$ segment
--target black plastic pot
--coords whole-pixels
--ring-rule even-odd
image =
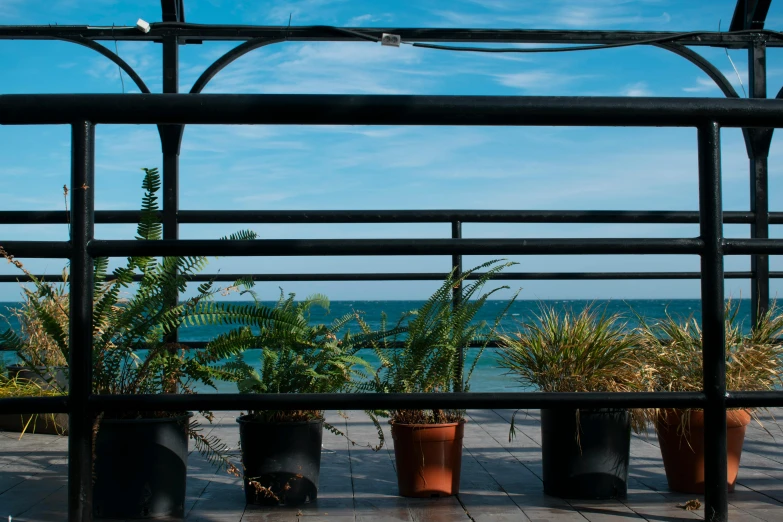
[[[188,448],[187,425],[192,412],[176,417],[153,419],[102,419],[96,438],[94,470],[95,474],[93,507],[95,517],[129,519],[160,517],[184,517],[184,510]]]
[[[247,503],[259,505],[296,505],[316,501],[319,482],[323,425],[323,419],[314,419],[309,421],[268,423],[251,420],[245,416],[237,418],[240,428],[240,439],[244,472],[244,490]]]
[[[627,483],[631,430],[630,415],[627,410],[600,409],[596,410],[580,410],[578,424],[575,410],[559,410],[541,409],[543,473],[544,493],[562,498],[593,499],[626,498],[627,494]]]

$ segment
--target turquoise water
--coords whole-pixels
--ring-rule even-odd
[[[664,317],[667,310],[672,315],[688,316],[692,314],[700,321],[700,300],[636,300],[614,301],[560,300],[543,301],[556,307],[580,310],[591,303],[602,308],[606,307],[609,313],[619,312],[628,314],[629,327],[636,326],[635,313],[649,321]],[[360,312],[366,321],[374,328],[380,328],[381,313],[386,312],[390,325],[404,312],[416,309],[421,305],[422,301],[332,301],[329,314],[319,309],[314,309],[310,319],[313,324],[326,323],[353,311]],[[516,391],[520,390],[511,375],[505,375],[505,370],[499,368],[494,350],[488,349],[477,365],[470,384],[471,391]],[[501,332],[513,333],[520,322],[530,320],[539,308],[540,301],[515,301],[501,325]],[[180,330],[180,340],[184,342],[208,340],[226,330],[226,326],[203,326],[199,327],[185,327]],[[492,323],[508,302],[499,300],[487,302],[476,319]],[[747,300],[738,301],[740,308],[738,320],[748,324],[751,303]],[[247,350],[245,358],[248,363],[259,361],[260,350]],[[218,392],[236,392],[235,386],[230,383],[219,383]],[[0,352],[3,360],[8,364],[16,362],[15,354],[8,352]],[[372,365],[377,363],[371,351],[364,349],[363,354]],[[15,306],[19,303],[0,303],[0,313],[5,314],[9,306]],[[468,368],[475,355],[471,355],[467,362]],[[11,327],[18,326],[12,322]],[[207,388],[200,391],[211,391]]]

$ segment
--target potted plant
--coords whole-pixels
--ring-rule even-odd
[[[637,336],[631,333],[623,316],[619,314],[608,315],[605,309],[600,311],[592,304],[577,312],[569,308],[559,309],[541,303],[539,312],[532,321],[524,322],[516,336],[501,336],[500,365],[514,375],[523,386],[535,388],[543,392],[621,392],[638,390],[640,381],[638,367],[635,363],[638,346]],[[627,494],[627,482],[631,427],[641,430],[644,426],[644,411],[608,408],[594,409],[546,409],[541,410],[543,476],[544,493],[560,497],[583,499],[624,498]],[[510,439],[516,430],[512,417]]]
[[[481,294],[484,286],[492,276],[514,263],[491,261],[457,276],[454,271],[420,308],[404,316],[398,324],[404,323],[404,336],[399,343],[390,344],[385,339],[374,344],[375,355],[381,361],[373,379],[365,384],[364,389],[384,393],[420,393],[468,391],[470,377],[486,346],[494,337],[500,322],[515,299],[516,294],[495,318],[492,326],[488,328],[486,321],[474,322],[475,317],[490,296],[508,286],[502,286]],[[462,447],[466,411],[437,409],[423,410],[397,409],[379,413],[390,418],[399,490],[400,495],[408,497],[451,496],[459,493]],[[469,346],[477,342],[480,347],[466,376],[459,361],[467,359]],[[473,273],[485,269],[489,269],[475,280],[461,287]]]
[[[67,433],[67,415],[63,414],[0,414],[0,430],[12,432],[20,432],[20,438],[28,431],[35,433],[63,435]],[[23,378],[16,375],[12,377],[6,375],[5,369],[0,362],[0,399],[7,398],[32,397],[48,397],[62,395],[60,391],[38,381]]]
[[[128,257],[125,265],[114,269],[110,278],[108,258],[95,258],[94,265],[93,339],[93,394],[138,394],[193,393],[196,383],[214,385],[214,379],[222,375],[209,364],[224,351],[232,351],[235,339],[224,339],[219,343],[211,343],[207,351],[190,356],[183,344],[169,342],[170,334],[178,327],[199,324],[238,324],[262,326],[275,320],[277,314],[274,310],[215,301],[213,296],[222,291],[210,282],[199,285],[193,297],[173,302],[171,298],[186,289],[188,278],[205,267],[207,259],[200,256],[181,257]],[[94,515],[109,518],[140,518],[184,515],[184,507],[188,437],[207,458],[234,473],[238,472],[223,453],[226,447],[215,438],[202,435],[190,412],[131,412],[101,413],[95,418],[93,451],[94,483]],[[156,193],[162,184],[157,169],[144,169],[143,183],[144,195],[137,239],[158,240],[161,236]],[[66,361],[68,352],[68,314],[54,314],[48,300],[31,300],[36,313],[40,316],[45,335],[54,342]],[[25,340],[14,332],[7,331],[4,338],[12,348],[21,349]],[[53,296],[44,282],[32,280],[40,295]],[[255,233],[244,231],[232,235],[230,239],[254,239]],[[135,289],[128,298],[124,295],[135,284]],[[133,451],[116,451],[116,448],[133,448]]]
[[[20,306],[8,308],[9,316],[3,316],[8,328],[0,334],[0,342],[15,351],[18,363],[7,366],[8,379],[18,378],[28,381],[34,381],[46,387],[61,390],[68,388],[67,361],[56,342],[46,334],[43,323],[44,318],[39,311],[44,310],[47,318],[52,318],[63,324],[68,324],[69,311],[68,278],[68,269],[62,271],[62,282],[55,284],[44,283],[28,272],[21,263],[10,256],[0,247],[0,254],[12,263],[35,283],[32,287],[22,286],[23,299]],[[12,328],[12,320],[16,327]]]
[[[57,343],[45,334],[43,318],[37,311],[42,308],[47,310],[48,316],[67,324],[69,307],[67,287],[68,272],[64,269],[62,283],[46,284],[34,278],[21,263],[10,256],[0,247],[0,256],[4,256],[36,282],[32,287],[22,286],[23,300],[20,306],[8,308],[9,316],[3,316],[8,328],[0,334],[0,342],[15,353],[18,362],[7,366],[0,364],[0,395],[7,397],[53,396],[62,394],[68,388],[67,362]],[[38,433],[63,435],[67,432],[68,414],[42,414],[0,415],[0,429],[24,433],[29,430]]]
[[[783,333],[783,316],[775,305],[769,309],[748,332],[737,318],[739,306],[729,301],[726,306],[726,386],[728,390],[749,391],[774,389],[781,384],[783,348],[780,338]],[[639,330],[643,340],[646,383],[649,391],[702,391],[703,385],[702,356],[703,352],[701,328],[693,315],[686,318],[671,316],[667,310],[666,318],[651,325],[642,321]],[[692,493],[704,493],[704,411],[697,409],[653,409],[652,417],[658,437],[669,487],[673,491]],[[753,411],[746,409],[732,409],[727,412],[727,434],[728,486],[730,493],[735,487],[746,428],[750,422]]]
[[[311,309],[318,307],[328,312],[330,303],[324,295],[313,295],[297,303],[294,293],[285,298],[282,292],[274,309],[287,320],[274,322],[254,333],[250,328],[242,327],[215,339],[214,344],[232,337],[241,340],[241,346],[262,348],[258,368],[246,363],[241,351],[236,352],[234,359],[217,368],[227,376],[233,376],[240,393],[334,393],[350,390],[356,379],[366,379],[372,369],[357,353],[369,342],[395,332],[340,333],[358,315],[351,313],[337,318],[329,324],[310,325]],[[338,435],[344,434],[324,420],[324,411],[315,409],[289,411],[267,410],[251,410],[236,419],[239,424],[245,498],[249,504],[268,505],[297,505],[315,501],[318,493],[323,427]]]

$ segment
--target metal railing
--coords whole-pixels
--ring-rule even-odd
[[[771,128],[783,125],[783,101],[698,99],[402,96],[213,95],[1,95],[0,124],[70,124],[72,129],[71,241],[0,241],[6,250],[17,257],[58,257],[71,259],[70,389],[67,397],[10,399],[1,402],[6,412],[69,412],[69,519],[91,521],[91,464],[92,416],[99,411],[138,410],[230,409],[443,408],[562,408],[614,406],[698,407],[705,409],[706,511],[708,520],[727,521],[728,505],[726,471],[726,407],[783,406],[783,392],[727,392],[725,385],[724,255],[783,255],[783,239],[724,239],[720,163],[720,127]],[[521,393],[254,395],[237,394],[98,396],[91,393],[92,270],[94,256],[219,254],[225,256],[473,255],[660,254],[700,256],[704,358],[704,391],[692,393]],[[699,213],[627,213],[631,221],[682,219],[700,224],[700,236],[684,238],[538,239],[317,239],[233,241],[164,239],[159,241],[94,240],[95,215],[108,218],[119,213],[94,213],[94,134],[95,124],[218,124],[509,125],[657,126],[697,128]],[[606,219],[612,213],[535,213],[511,215],[498,214],[491,219]],[[443,221],[460,223],[481,213],[443,213]],[[247,221],[250,215],[213,211],[210,218]],[[746,222],[754,217],[750,212],[726,215],[726,221]],[[197,210],[190,218],[207,216]],[[291,221],[302,217],[290,213]]]

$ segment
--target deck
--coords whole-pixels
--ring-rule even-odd
[[[458,497],[434,499],[406,499],[398,497],[391,446],[376,453],[364,447],[350,445],[346,439],[325,433],[319,498],[315,503],[296,508],[246,508],[240,480],[223,473],[218,474],[194,451],[189,458],[188,494],[186,521],[264,522],[301,520],[307,522],[463,521],[488,522],[525,521],[565,521],[618,522],[628,520],[670,521],[704,518],[703,508],[691,512],[677,507],[696,496],[669,493],[655,436],[633,438],[628,498],[622,501],[567,501],[543,495],[541,477],[540,427],[537,410],[517,419],[523,431],[512,444],[508,442],[509,410],[472,410],[465,431],[461,493]],[[0,437],[0,521],[11,515],[14,521],[66,521],[66,488],[67,438],[33,433],[18,441],[18,434],[1,432]],[[730,519],[734,521],[777,521],[783,519],[783,429],[770,420],[764,423],[775,438],[753,423],[748,429],[736,491],[730,495]],[[327,419],[345,428],[355,441],[373,441],[374,428],[360,412],[351,412],[347,421],[330,412]],[[212,431],[230,444],[239,445],[236,412],[218,412]],[[781,419],[783,410],[775,410],[776,417]]]

